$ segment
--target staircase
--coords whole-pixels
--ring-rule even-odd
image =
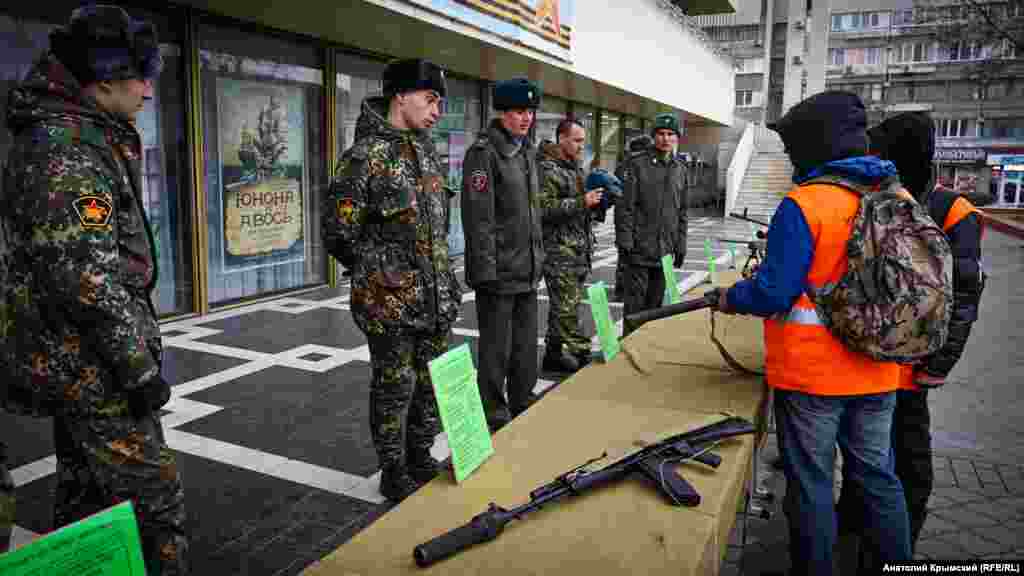
[[[734,211],[742,214],[746,208],[749,217],[768,222],[786,193],[792,188],[792,166],[784,150],[783,144],[776,133],[767,130],[757,139],[756,152],[745,173]]]

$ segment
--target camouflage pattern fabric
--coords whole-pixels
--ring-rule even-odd
[[[157,382],[162,351],[156,313],[149,296],[157,278],[155,243],[141,203],[141,137],[132,125],[98,109],[59,62],[47,55],[10,94],[7,125],[15,137],[5,173],[2,253],[5,272],[0,276],[0,336],[2,345],[0,388],[6,410],[55,417],[58,473],[55,525],[59,527],[128,499],[134,501],[148,575],[185,575],[187,548],[183,494],[174,456],[164,441],[160,423],[152,415],[137,421],[124,397],[126,391]]]
[[[850,348],[877,360],[912,363],[939,350],[946,342],[953,305],[952,253],[942,230],[908,192],[893,181],[885,182],[876,190],[839,177],[830,175],[810,180],[804,184],[831,184],[850,189],[862,197],[847,246],[849,269],[837,283],[814,290],[809,294],[823,322],[835,336]]]
[[[138,524],[147,575],[175,576],[188,574],[186,523],[183,489],[175,455],[168,447],[156,414],[136,420],[122,402],[106,400],[103,382],[98,381],[84,392],[78,410],[54,418],[54,437],[58,463],[54,529],[62,527],[125,501],[132,501]]]
[[[552,353],[564,351],[575,357],[590,357],[590,339],[584,336],[579,316],[581,304],[584,298],[584,284],[586,277],[586,272],[574,272],[568,269],[552,270],[545,265],[545,281],[549,298],[548,317],[548,324],[545,340],[547,350]]]
[[[546,255],[544,262],[545,276],[551,271],[569,268],[575,271],[587,271],[590,267],[594,243],[591,212],[586,206],[583,173],[579,166],[561,158],[558,146],[547,141],[540,146],[539,165],[541,184],[541,193],[538,200],[542,216],[543,244]]]
[[[343,265],[352,269],[352,315],[359,328],[367,335],[380,336],[395,330],[418,331],[444,331],[456,319],[461,302],[461,290],[450,265],[447,240],[451,198],[454,194],[444,185],[439,159],[427,135],[394,129],[386,120],[388,101],[382,97],[364,100],[356,131],[356,143],[342,154],[323,211],[323,234],[328,249]]]
[[[12,477],[7,467],[6,446],[0,441],[0,554],[8,550],[14,522],[16,518],[16,510],[15,489]]]
[[[398,469],[423,463],[441,427],[434,391],[429,375],[428,362],[448,350],[448,331],[434,333],[373,335],[368,337],[372,368],[370,399],[371,432],[381,467]]]
[[[125,388],[137,387],[157,375],[161,345],[155,310],[148,297],[157,279],[156,256],[151,232],[136,191],[140,191],[141,140],[134,127],[101,111],[80,96],[81,89],[58,61],[49,56],[40,60],[23,83],[10,91],[7,124],[14,137],[4,176],[2,266],[0,278],[0,380],[0,399],[9,411],[48,417],[57,411],[63,395],[76,393],[99,365],[112,367]]]

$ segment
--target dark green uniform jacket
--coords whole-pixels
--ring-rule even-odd
[[[630,157],[624,172],[624,196],[616,206],[616,213],[621,210],[616,221],[616,241],[619,248],[629,255],[630,264],[649,267],[660,266],[661,256],[686,253],[687,213],[687,184],[684,164],[673,156],[659,154],[652,148],[647,151]]]
[[[466,280],[472,288],[507,294],[535,291],[541,277],[544,258],[543,235],[539,202],[540,190],[535,147],[527,140],[516,143],[496,118],[467,151],[463,167],[462,218],[466,240]]]
[[[133,388],[158,375],[161,352],[160,332],[150,293],[157,280],[155,244],[141,204],[141,138],[133,126],[102,111],[81,94],[81,88],[62,65],[51,57],[44,57],[10,96],[6,122],[14,138],[2,187],[2,239],[0,243],[0,395],[8,409],[40,415],[53,413],[54,401],[74,401],[81,388],[97,378],[111,378],[124,388]]]
[[[447,241],[451,193],[444,183],[438,158],[428,134],[396,129],[386,121],[388,101],[379,97],[365,100],[357,123],[355,144],[342,154],[323,212],[323,234],[329,253],[353,270],[351,308],[354,320],[364,333],[374,336],[396,331],[446,331],[456,319],[461,302],[461,290],[450,264]]]

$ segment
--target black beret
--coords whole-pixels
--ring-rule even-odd
[[[540,91],[536,84],[524,78],[517,78],[498,82],[494,85],[493,94],[493,106],[495,110],[501,111],[520,108],[527,109],[537,109],[540,104]]]
[[[420,90],[435,90],[442,98],[447,96],[445,72],[442,68],[427,60],[421,59],[407,59],[391,62],[386,68],[383,74],[383,91],[388,96]]]

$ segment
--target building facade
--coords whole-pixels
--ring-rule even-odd
[[[155,297],[162,317],[195,314],[336,282],[338,270],[322,245],[319,228],[321,201],[339,152],[352,145],[362,99],[381,93],[381,74],[389,59],[426,56],[449,69],[449,92],[442,119],[432,132],[454,190],[460,190],[462,158],[476,135],[495,114],[489,102],[493,81],[524,75],[539,83],[544,93],[534,137],[553,138],[554,126],[566,115],[578,115],[589,129],[588,152],[612,168],[628,129],[641,130],[659,112],[675,112],[695,137],[714,141],[721,128],[731,122],[732,62],[684,17],[680,6],[659,0],[591,7],[572,0],[538,3],[527,0],[361,0],[327,3],[310,0],[270,3],[223,0],[192,0],[158,5],[141,1],[121,3],[134,17],[152,20],[158,26],[166,65],[138,122],[144,145],[144,200],[159,246],[160,280]],[[6,110],[7,93],[47,47],[49,30],[66,21],[77,0],[51,0],[47,2],[6,4],[0,10],[0,33],[5,49],[0,60],[0,114]],[[653,66],[690,72],[686,81],[653,77],[631,64],[630,54],[647,53]],[[287,145],[271,173],[263,172],[253,159],[270,138]],[[456,197],[450,246],[456,255],[464,249]],[[622,38],[606,22],[616,22],[645,33]],[[11,135],[0,130],[0,158],[6,159]],[[731,3],[721,0],[721,10],[732,10]]]
[[[1021,154],[1024,150],[1024,61],[1012,43],[998,37],[991,42],[952,42],[947,34],[950,27],[968,24],[966,12],[975,4],[988,11],[997,22],[1021,21],[1021,2],[932,2],[865,0],[808,1],[809,11],[798,7],[795,18],[790,0],[768,0],[759,6],[747,6],[734,15],[699,18],[709,36],[738,58],[735,101],[739,118],[772,121],[794,102],[788,96],[815,74],[808,61],[816,61],[821,27],[827,29],[824,87],[857,93],[869,109],[869,121],[873,124],[901,111],[928,110],[936,121],[938,179],[965,193],[978,203],[1024,209]],[[815,11],[827,9],[827,18],[815,20]],[[800,90],[801,98],[819,91]],[[978,69],[989,70],[988,76],[979,77]]]

